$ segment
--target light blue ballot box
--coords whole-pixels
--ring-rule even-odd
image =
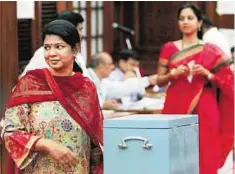
[[[104,120],[104,174],[199,174],[199,165],[198,132],[198,119],[197,115],[147,115],[134,115],[130,116]]]

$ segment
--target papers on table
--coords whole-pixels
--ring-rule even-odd
[[[164,105],[165,99],[165,97],[157,98],[153,98],[145,97],[139,101],[135,102],[126,103],[121,105],[119,109],[124,109],[129,110],[133,109],[134,110],[138,109],[139,110],[144,109],[142,110],[146,109],[147,110],[162,109]]]

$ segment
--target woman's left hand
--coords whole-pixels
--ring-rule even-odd
[[[192,68],[191,72],[193,76],[194,75],[201,75],[207,78],[208,79],[210,79],[208,78],[214,75],[208,70],[201,65],[199,64],[195,64]]]
[[[184,65],[181,65],[176,68],[171,69],[170,72],[171,77],[176,78],[180,77],[178,76],[188,75],[189,71],[188,67]]]

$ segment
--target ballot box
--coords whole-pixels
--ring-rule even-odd
[[[199,174],[199,163],[198,128],[198,119],[197,115],[153,115],[144,114],[142,115],[134,115],[123,117],[104,120],[104,174]]]

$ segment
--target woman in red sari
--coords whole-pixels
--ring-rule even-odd
[[[210,44],[204,44],[198,37],[198,32],[202,25],[201,11],[198,7],[192,4],[186,4],[178,10],[178,24],[183,36],[180,40],[169,42],[164,45],[160,54],[158,71],[159,75],[158,80],[158,85],[163,86],[169,84],[164,107],[163,114],[199,114],[199,158],[200,174],[217,174],[217,170],[222,167],[228,154],[233,149],[234,113],[234,84],[233,86],[234,76],[229,68],[229,64],[233,60],[228,59],[220,49],[214,45]]]
[[[76,27],[69,22],[64,20],[55,20],[46,26],[43,33],[44,49],[44,53],[46,61],[49,65],[49,69],[39,69],[28,72],[19,82],[16,86],[7,105],[5,116],[2,122],[2,137],[12,160],[16,163],[16,168],[9,164],[8,174],[20,173],[27,174],[50,174],[54,173],[61,174],[87,174],[91,173],[98,174],[103,174],[102,161],[102,127],[103,117],[99,105],[95,86],[91,81],[80,73],[73,72],[73,67],[75,56],[80,49],[80,39]]]

